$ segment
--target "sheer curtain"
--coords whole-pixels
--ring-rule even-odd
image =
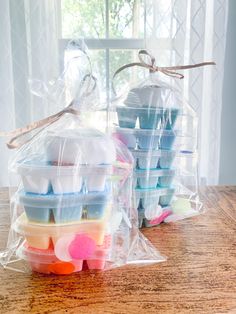
[[[182,89],[184,94],[198,114],[200,122],[199,140],[200,156],[200,176],[202,184],[217,184],[219,171],[220,129],[220,123],[224,57],[228,1],[224,0],[146,0],[146,30],[145,34],[147,47],[156,57],[157,65],[170,65],[198,63],[202,61],[213,60],[217,63],[216,67],[201,68],[185,72],[185,80],[175,82]],[[61,57],[59,52],[60,24],[60,0],[1,0],[0,5],[0,81],[1,85],[0,94],[0,130],[5,131],[22,126],[31,121],[39,119],[59,109],[57,103],[49,103],[48,99],[38,98],[32,95],[28,82],[30,78],[51,82],[57,78],[60,72]],[[0,186],[8,185],[7,162],[11,153],[4,144],[5,140],[0,138],[1,165]]]
[[[47,98],[45,99],[34,96],[30,91],[30,86],[29,82],[30,78],[41,80],[48,82],[55,80],[59,74],[58,37],[59,26],[58,19],[59,10],[58,1],[50,0],[2,0],[0,4],[0,51],[1,55],[0,62],[0,131],[8,131],[17,127],[21,127],[34,120],[40,119],[57,110],[56,106],[49,106]],[[13,152],[8,150],[5,144],[6,139],[0,138],[1,165],[0,182],[0,186],[5,186],[9,184],[7,168],[8,159]]]
[[[197,113],[199,118],[199,150],[200,184],[217,184],[219,175],[220,139],[221,112],[222,102],[222,91],[224,68],[224,61],[227,21],[228,0],[161,0],[157,1],[153,0],[148,0],[147,9],[147,47],[153,52],[159,65],[177,65],[198,63],[204,61],[216,61],[216,67],[200,68],[184,72],[185,77],[183,81],[174,81],[182,90],[186,98]]]

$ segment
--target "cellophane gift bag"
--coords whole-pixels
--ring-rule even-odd
[[[198,215],[202,210],[202,205],[199,200],[198,191],[197,137],[197,116],[192,107],[183,98],[180,92],[170,84],[163,80],[163,75],[146,70],[145,78],[130,83],[127,88],[119,91],[113,98],[110,113],[110,129],[115,137],[124,143],[133,155],[134,159],[133,202],[139,217],[139,227],[149,227],[158,225],[163,222],[171,222]],[[119,78],[118,74],[114,82],[114,88]]]
[[[133,173],[134,159],[127,147],[120,141],[106,134],[91,126],[87,118],[96,108],[97,100],[93,102],[94,85],[90,89],[90,83],[94,84],[94,80],[89,73],[86,88],[79,91],[66,109],[40,122],[30,137],[31,132],[23,132],[23,141],[9,162],[9,169],[16,187],[10,190],[10,208],[11,223],[6,251],[0,253],[0,262],[6,268],[24,271],[30,270],[46,274],[69,274],[79,272],[86,269],[93,270],[104,270],[128,264],[143,264],[159,262],[166,260],[159,253],[139,231],[137,211],[132,202]]]

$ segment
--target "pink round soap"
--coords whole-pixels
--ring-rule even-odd
[[[86,235],[76,235],[76,236],[72,242],[70,244],[68,249],[69,253],[73,260],[74,259],[86,259],[90,257],[94,252],[96,248],[96,244],[95,241]]]

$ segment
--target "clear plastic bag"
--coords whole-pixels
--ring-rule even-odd
[[[122,143],[95,129],[87,128],[78,117],[66,115],[57,122],[45,129],[32,140],[19,149],[10,163],[10,171],[20,177],[20,182],[16,191],[11,191],[11,230],[9,234],[8,248],[1,257],[1,263],[7,268],[12,261],[25,260],[33,271],[50,274],[67,274],[80,271],[87,268],[104,270],[130,263],[151,263],[166,260],[139,234],[137,212],[133,209],[131,200],[133,159],[126,147]]]
[[[189,104],[183,100],[179,92],[160,78],[160,73],[149,73],[148,77],[135,84],[130,84],[129,90],[114,96],[110,114],[110,128],[114,137],[119,139],[128,147],[134,158],[135,164],[133,186],[133,197],[134,205],[139,215],[139,226],[151,227],[164,222],[169,222],[198,215],[202,210],[202,206],[198,196],[197,140],[197,118],[196,114]]]
[[[49,104],[48,112],[52,113],[65,107],[65,103],[69,103],[73,100],[74,107],[78,107],[83,111],[84,108],[86,112],[89,103],[89,111],[103,109],[104,105],[101,101],[99,83],[95,75],[92,74],[92,66],[88,49],[83,39],[75,39],[68,42],[65,50],[64,69],[62,73],[57,77],[52,77],[47,81],[42,81],[42,79],[37,77],[29,77],[29,85],[32,95],[36,96],[44,103],[46,99]]]
[[[104,270],[128,264],[143,264],[159,262],[166,260],[159,253],[139,231],[138,226],[138,214],[132,203],[133,169],[133,159],[132,155],[124,144],[118,140],[94,128],[90,127],[85,116],[95,109],[91,102],[91,94],[95,91],[89,87],[93,80],[89,78],[87,88],[82,92],[76,93],[77,97],[72,103],[72,112],[63,114],[57,119],[38,126],[32,133],[22,132],[21,141],[16,141],[17,145],[24,143],[17,151],[9,163],[9,168],[14,188],[10,188],[11,218],[11,226],[6,250],[0,253],[0,262],[4,267],[20,271],[30,270],[47,274],[69,274],[86,269],[95,270]],[[85,85],[79,83],[80,89]]]

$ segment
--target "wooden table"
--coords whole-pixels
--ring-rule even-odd
[[[37,274],[29,274],[19,273],[8,270],[0,269],[0,313],[118,313],[182,313],[205,313],[236,313],[236,187],[210,187],[201,189],[202,198],[207,212],[203,215],[176,223],[145,230],[143,232],[163,254],[169,257],[167,262],[145,267],[125,267],[101,273],[94,273],[84,272],[69,276],[48,276]],[[1,247],[7,234],[8,213],[7,208],[7,190],[0,190],[0,240]]]

